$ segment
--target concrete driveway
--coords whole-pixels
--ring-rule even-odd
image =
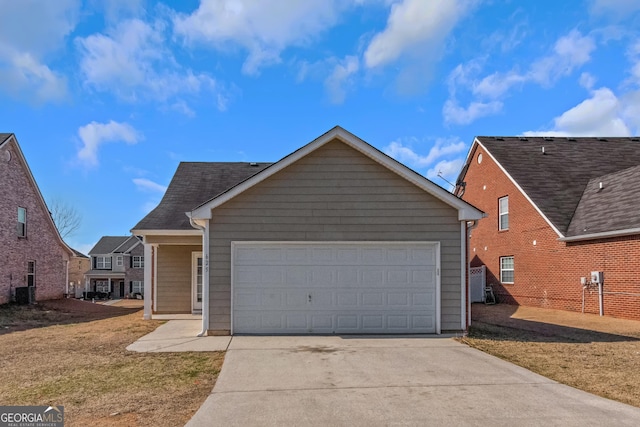
[[[558,383],[447,338],[297,337],[247,337],[233,337],[228,350],[221,373],[211,394],[187,426],[377,426],[381,425],[504,426],[637,426],[640,419],[640,409],[598,397]]]

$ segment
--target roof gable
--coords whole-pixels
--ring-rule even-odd
[[[482,218],[483,213],[468,203],[458,198],[433,182],[378,150],[341,127],[337,126],[306,145],[247,179],[194,209],[190,214],[192,219],[210,219],[212,210],[285,168],[330,142],[337,140],[352,148],[383,166],[450,206],[458,210],[459,220],[473,220]]]
[[[22,168],[33,188],[38,202],[44,211],[44,215],[45,219],[49,224],[58,241],[67,254],[74,257],[74,251],[63,240],[55,224],[45,201],[20,146],[14,134],[10,133],[0,133],[0,149],[5,149],[10,146],[12,149],[22,167]]]
[[[102,255],[109,254],[113,252],[119,247],[129,240],[133,236],[103,236],[89,252],[89,255]]]
[[[570,224],[587,185],[592,178],[612,173],[640,164],[640,138],[602,138],[588,137],[572,138],[550,137],[495,137],[479,136],[475,140],[458,182],[462,182],[467,168],[473,164],[470,160],[477,147],[481,146],[547,221],[560,237],[566,236]]]

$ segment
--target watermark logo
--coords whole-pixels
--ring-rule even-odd
[[[64,406],[0,406],[0,427],[64,427]]]

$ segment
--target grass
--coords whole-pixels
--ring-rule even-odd
[[[475,322],[467,337],[459,339],[465,344],[513,363],[561,383],[598,395],[635,406],[640,408],[640,342],[639,337],[614,335],[563,327],[551,328],[547,324],[541,331],[520,329],[479,322]]]
[[[85,312],[66,306],[64,302],[33,307],[5,306],[0,308],[0,401],[4,405],[64,405],[66,426],[114,426],[118,425],[139,426],[168,426],[183,425],[199,407],[212,389],[223,362],[224,353],[136,353],[125,351],[126,346],[159,326],[160,321],[143,321],[141,310],[104,306],[73,301],[73,307],[80,303],[83,309],[92,306]]]

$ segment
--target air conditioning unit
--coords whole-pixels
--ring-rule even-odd
[[[601,271],[592,271],[591,274],[591,283],[594,284],[603,284],[603,272]]]

